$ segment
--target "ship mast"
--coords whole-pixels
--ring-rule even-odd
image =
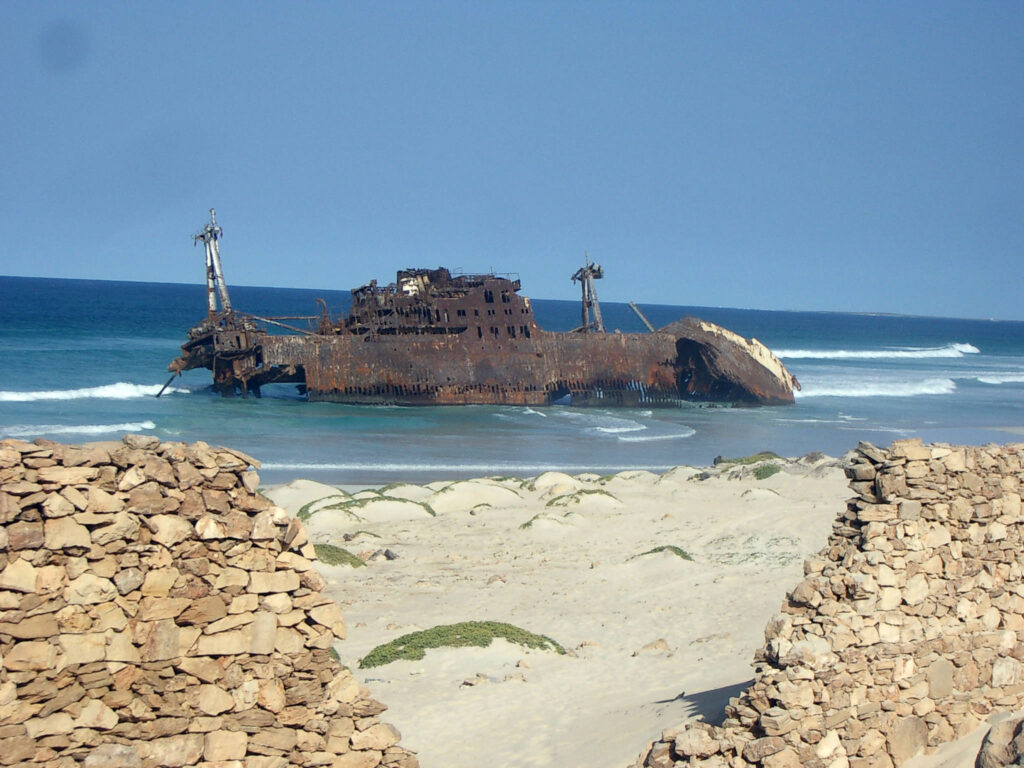
[[[203,230],[193,236],[194,243],[202,241],[205,245],[207,293],[208,301],[208,313],[211,318],[217,314],[217,298],[219,294],[222,311],[231,313],[231,306],[227,288],[222,269],[218,242],[223,233],[222,228],[216,223],[215,210],[210,208],[210,222],[206,224]]]
[[[601,311],[594,284],[594,280],[603,278],[603,268],[598,264],[592,264],[589,260],[589,255],[585,251],[585,266],[576,271],[572,277],[573,282],[580,282],[582,294],[581,325],[577,330],[581,332],[605,332]],[[590,318],[591,307],[593,311],[593,322]]]

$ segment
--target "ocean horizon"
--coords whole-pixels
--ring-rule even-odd
[[[874,310],[848,310],[736,307],[712,305],[692,305],[664,304],[653,302],[637,302],[640,307],[685,308],[689,310],[768,312],[879,317],[977,321],[1003,323],[1024,323],[1024,319],[993,317],[964,317],[939,313],[921,313]],[[205,297],[205,284],[162,281],[123,280],[107,278],[75,278],[23,275],[0,274],[0,281],[42,281],[107,284],[111,286],[143,286],[179,288],[191,291],[201,289]],[[319,296],[343,294],[342,305],[347,309],[350,289],[325,289],[288,286],[267,286],[231,283],[229,291],[240,290],[306,292]],[[572,304],[579,312],[579,301],[575,299],[554,299],[538,298],[526,293],[533,302],[537,301]],[[603,308],[605,304],[628,308],[628,302],[600,300]],[[452,275],[464,274],[459,270],[452,269]],[[499,274],[512,274],[518,277],[518,273],[494,273]]]
[[[900,438],[970,444],[1017,441],[1024,432],[1024,322],[894,314],[639,305],[657,328],[689,314],[763,341],[781,359],[803,385],[794,406],[743,408],[688,404],[669,409],[622,409],[502,406],[357,406],[306,402],[293,385],[269,385],[260,399],[222,398],[209,390],[209,371],[192,371],[175,380],[163,397],[155,398],[189,328],[205,315],[205,285],[0,276],[0,437],[45,438],[71,442],[117,439],[126,432],[153,434],[164,440],[203,441],[243,450],[262,461],[264,482],[283,482],[298,476],[346,484],[500,475],[534,475],[548,469],[605,474],[625,469],[664,470],[681,464],[707,465],[717,456],[740,456],[767,450],[791,457],[817,451],[840,456],[863,440],[883,445]],[[332,316],[347,311],[349,291],[231,286],[234,306],[257,315],[314,315],[317,297],[325,298]],[[568,330],[578,323],[579,302],[531,298],[539,325],[550,330]],[[626,303],[601,302],[607,328],[639,333],[645,330]]]

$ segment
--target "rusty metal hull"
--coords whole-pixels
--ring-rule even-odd
[[[314,332],[293,328],[290,335],[272,335],[256,322],[282,324],[232,311],[213,313],[191,330],[181,356],[168,367],[174,373],[194,368],[211,369],[215,385],[224,395],[257,393],[267,383],[294,382],[313,400],[373,404],[430,405],[488,404],[668,407],[692,400],[742,404],[791,404],[797,381],[771,353],[757,341],[694,318],[686,318],[650,333],[606,333],[586,324],[577,332],[547,332],[536,323],[529,300],[519,295],[519,281],[492,275],[455,276],[441,269],[400,271],[397,283],[383,288],[374,282],[353,291],[353,308],[347,318],[331,323],[324,311]]]
[[[529,339],[464,340],[462,336],[398,336],[383,340],[350,336],[311,340],[294,337],[271,337],[265,340],[263,352],[264,365],[302,364],[309,399],[356,403],[432,404],[506,404],[545,405],[566,399],[574,404],[635,405],[678,404],[680,397],[675,368],[675,339],[664,334],[562,334],[537,331]]]
[[[792,404],[792,387],[752,359],[746,351],[701,329],[700,321],[685,320],[651,334],[602,333],[574,334],[536,331],[528,338],[494,340],[465,338],[466,334],[417,336],[262,336],[252,349],[193,367],[210,367],[222,387],[232,388],[244,382],[249,391],[276,380],[303,383],[309,400],[348,403],[418,405],[492,404],[547,405],[558,403],[612,407],[670,407],[690,400],[751,404]]]

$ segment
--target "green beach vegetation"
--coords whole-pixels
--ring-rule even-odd
[[[369,668],[383,665],[398,660],[421,660],[428,649],[447,647],[488,647],[495,638],[501,638],[518,645],[539,650],[549,650],[565,655],[565,649],[550,637],[536,634],[507,623],[491,621],[470,621],[447,625],[441,625],[425,630],[404,635],[371,650],[360,662],[360,668]]]
[[[686,561],[693,561],[694,559],[686,550],[674,545],[662,545],[632,556],[626,562],[645,556],[664,552],[668,552]]]
[[[764,451],[744,457],[734,458],[717,457],[714,461],[715,466],[723,464],[730,464],[749,465],[771,460],[776,460],[784,458],[773,452],[769,451]]]
[[[603,496],[613,500],[618,501],[616,497],[607,491],[600,489],[582,489],[574,492],[557,496],[551,499],[546,503],[546,507],[564,506],[581,503],[586,496],[591,495]]]
[[[781,469],[777,464],[769,463],[756,467],[753,471],[753,476],[758,480],[763,480],[774,475],[781,471]]]
[[[366,566],[364,562],[344,548],[329,544],[315,543],[314,549],[318,559],[322,562],[328,565],[347,565],[353,567],[361,567]]]

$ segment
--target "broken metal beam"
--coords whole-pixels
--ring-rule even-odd
[[[654,326],[642,312],[635,302],[631,301],[627,304],[636,314],[649,331],[653,333],[656,330]]]

